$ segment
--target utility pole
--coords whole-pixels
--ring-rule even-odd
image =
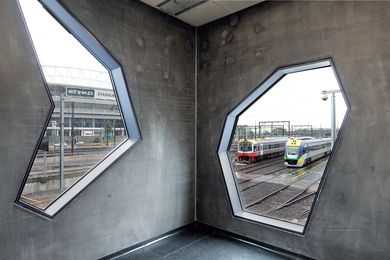
[[[60,99],[60,190],[62,191],[64,188],[64,94],[61,94]]]
[[[116,122],[115,121],[117,120],[113,119],[113,144],[115,148],[116,144],[116,136],[115,131],[116,133]]]
[[[288,134],[289,138],[291,134],[291,128],[290,121],[288,121]]]
[[[53,157],[53,164],[55,165],[56,152],[55,145],[56,139],[55,141],[56,137],[56,126],[57,122],[54,120],[51,121],[52,131],[53,149],[54,156]]]
[[[334,145],[336,138],[336,109],[335,94],[342,92],[339,90],[329,90],[325,91],[325,90],[321,92],[322,96],[322,100],[325,101],[328,99],[328,94],[332,95],[331,96],[331,149],[333,150]]]
[[[261,123],[259,121],[259,140],[261,137],[261,131],[262,131],[261,127]]]
[[[73,156],[74,154],[74,145],[75,141],[74,128],[74,103],[72,100],[71,107],[71,111],[72,115],[71,116],[71,152]]]

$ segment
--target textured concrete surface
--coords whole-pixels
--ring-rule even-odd
[[[0,259],[96,259],[194,221],[194,131],[194,32],[193,28],[166,16],[151,8],[136,1],[73,1],[63,1],[122,65],[142,132],[143,140],[126,153],[51,222],[14,205],[14,201],[49,109],[49,103],[25,28],[15,0],[6,0],[0,2],[0,117],[1,121],[0,128]]]
[[[306,1],[302,2],[266,2],[241,12],[237,26],[231,26],[228,17],[199,28],[200,50],[198,88],[198,136],[197,215],[198,221],[317,259],[388,259],[390,255],[390,217],[390,182],[387,156],[390,152],[388,143],[390,128],[390,94],[389,88],[390,54],[389,50],[390,34],[390,2],[330,2]],[[346,121],[346,127],[333,160],[305,236],[298,235],[233,217],[216,152],[226,114],[246,96],[277,67],[317,60],[329,57],[333,59],[351,105],[351,112]]]
[[[319,259],[389,259],[390,182],[387,159],[390,149],[387,143],[390,126],[390,102],[389,81],[390,61],[389,45],[390,39],[390,2],[318,2],[266,2],[238,14],[238,23],[231,23],[231,16],[200,28],[199,35],[198,122],[197,126],[198,140],[197,218],[202,222],[307,256]],[[194,220],[194,90],[194,29],[135,1],[63,0],[65,4],[92,32],[122,65],[144,140],[125,154],[51,222],[19,208],[13,203],[49,109],[49,104],[28,37],[15,0],[5,0],[0,3],[0,81],[0,131],[0,259],[96,259],[181,226]],[[216,153],[225,115],[277,67],[320,59],[332,56],[351,105],[351,111],[345,129],[305,236],[290,233],[233,217]]]

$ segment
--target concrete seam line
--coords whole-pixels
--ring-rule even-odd
[[[195,72],[194,79],[194,122],[195,130],[194,128],[195,133],[194,140],[194,173],[195,177],[194,184],[195,186],[194,191],[195,195],[194,200],[194,219],[196,222],[197,218],[197,107],[198,103],[197,96],[197,91],[198,63],[198,29],[199,28],[195,27],[195,48],[194,53],[195,51],[194,64],[195,69],[194,74]]]

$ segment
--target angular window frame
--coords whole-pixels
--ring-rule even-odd
[[[251,92],[235,107],[226,115],[222,133],[218,147],[217,154],[224,179],[233,216],[255,222],[259,224],[303,235],[305,233],[315,207],[321,189],[327,175],[328,170],[331,164],[339,143],[340,137],[343,133],[350,110],[350,104],[344,90],[334,64],[331,58],[327,58],[316,61],[281,67],[277,68],[274,72],[261,83]],[[324,68],[331,67],[333,71],[346,105],[347,109],[342,123],[335,141],[334,148],[325,167],[318,189],[309,212],[307,220],[304,226],[264,216],[259,215],[245,211],[242,206],[238,184],[234,175],[233,166],[229,157],[228,153],[238,120],[240,115],[244,113],[247,109],[262,97],[269,90],[279,82],[287,74],[306,71],[316,69]]]
[[[28,167],[15,201],[16,204],[49,219],[53,218],[84,190],[112,164],[124,153],[142,139],[138,123],[128,90],[125,78],[120,64],[90,32],[72,15],[70,11],[57,0],[38,0],[49,13],[54,18],[90,52],[108,71],[118,103],[124,126],[127,132],[127,139],[117,146],[98,163],[77,181],[62,193],[44,210],[40,209],[20,200],[24,187],[26,183],[35,158],[38,152],[39,147],[44,137],[45,132],[50,122],[51,116],[54,110],[54,102],[51,96],[50,91],[37,56],[22,9],[18,0],[16,0],[28,34],[30,42],[35,54],[35,58],[39,67],[45,88],[51,104],[49,112]]]

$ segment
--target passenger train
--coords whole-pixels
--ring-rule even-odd
[[[326,156],[331,152],[331,138],[321,138],[317,139],[310,137],[299,137],[295,138],[291,137],[287,141],[284,153],[284,162],[285,166],[292,167],[302,167],[316,160]]]
[[[264,138],[253,140],[247,140],[242,139],[239,141],[237,155],[239,161],[243,161],[254,162],[267,157],[273,157],[282,155],[284,151],[285,144],[289,138],[285,137],[279,137],[277,138]]]

